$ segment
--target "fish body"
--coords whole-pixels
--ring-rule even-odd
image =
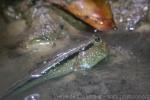
[[[29,51],[31,51],[36,48],[37,49],[38,49],[40,45],[48,42],[50,45],[49,58],[48,62],[45,66],[41,66],[31,73],[31,76],[28,77],[20,81],[14,86],[8,90],[4,96],[2,96],[2,100],[7,97],[11,95],[18,95],[23,92],[45,81],[49,80],[53,78],[60,77],[67,74],[77,70],[83,70],[91,68],[106,57],[107,55],[107,51],[105,43],[103,43],[99,36],[92,35],[82,31],[75,27],[64,19],[64,17],[60,16],[57,11],[55,7],[47,7],[41,6],[39,7],[31,8],[28,14],[29,14],[26,18],[29,19],[28,21],[30,25],[28,32],[31,33],[24,43]],[[84,28],[87,26],[80,22],[79,26],[80,26]],[[79,22],[73,19],[72,20],[76,25],[77,27],[78,23]],[[56,45],[51,45],[51,44],[55,44]],[[31,12],[32,16],[30,16]],[[69,17],[69,15],[66,16]]]

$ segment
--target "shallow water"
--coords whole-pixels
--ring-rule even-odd
[[[109,57],[104,60],[95,66],[93,69],[85,71],[80,71],[55,79],[50,80],[34,87],[30,89],[19,95],[10,97],[9,96],[8,100],[50,100],[50,99],[55,100],[95,100],[99,99],[106,100],[120,100],[134,99],[132,100],[150,99],[150,80],[149,82],[150,74],[150,52],[149,54],[150,48],[150,36],[149,32],[145,33],[145,32],[140,33],[134,32],[120,32],[115,33],[103,34],[102,39],[107,43],[109,50]],[[41,60],[45,59],[49,56],[42,58],[44,57],[33,54],[23,53],[18,52],[12,47],[5,47],[7,44],[5,39],[1,35],[0,53],[0,96],[13,84],[24,77],[36,67],[41,64]],[[124,23],[125,26],[128,23]],[[11,40],[7,42],[14,41],[10,39]],[[36,55],[38,58],[36,60]],[[5,33],[1,34],[2,35]],[[47,52],[49,51],[44,51]]]
[[[11,97],[11,99],[10,100],[13,98],[16,100],[22,100],[24,99],[22,98],[35,96],[36,100],[45,100],[49,99],[56,100],[62,99],[60,100],[91,100],[92,97],[95,100],[102,98],[105,100],[111,99],[114,100],[119,100],[119,98],[121,98],[121,100],[125,100],[127,95],[131,95],[132,100],[140,100],[144,98],[148,98],[150,93],[150,83],[149,79],[150,75],[149,76],[150,70],[150,52],[149,54],[150,49],[149,44],[150,46],[150,34],[148,33],[132,33],[132,35],[129,31],[129,33],[121,33],[123,34],[118,33],[106,35],[103,36],[103,39],[108,43],[108,47],[110,50],[109,57],[104,60],[95,66],[92,70],[75,72],[73,73],[57,79],[50,80],[39,85],[34,87],[18,96]],[[12,83],[19,77],[19,78],[25,73],[21,73],[21,70],[17,70],[17,74],[15,69],[10,69],[8,66],[6,69],[8,73],[5,72],[5,76],[10,74],[12,75],[8,77],[9,79],[8,80],[4,79],[4,77],[1,78],[3,86],[1,84],[1,89],[4,89]],[[0,73],[1,75],[0,76],[4,75],[4,71],[3,73]],[[35,100],[33,99],[26,99],[29,100]],[[13,74],[10,72],[14,72]],[[20,73],[19,75],[18,77],[18,73]],[[14,78],[14,80],[11,79]]]

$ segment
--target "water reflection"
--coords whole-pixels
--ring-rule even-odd
[[[36,93],[29,95],[25,97],[24,96],[24,100],[40,100],[40,94]]]

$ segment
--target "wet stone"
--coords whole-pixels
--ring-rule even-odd
[[[141,19],[142,20],[147,14],[148,8],[148,0],[110,0],[110,2],[112,9],[114,18],[116,23],[119,30],[134,30],[137,26],[137,25]]]

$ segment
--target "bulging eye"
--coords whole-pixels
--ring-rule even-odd
[[[39,0],[28,0],[28,3],[33,6],[37,4],[38,1],[39,3]]]
[[[95,34],[95,42],[98,43],[102,42],[102,40],[100,36],[101,35]]]

